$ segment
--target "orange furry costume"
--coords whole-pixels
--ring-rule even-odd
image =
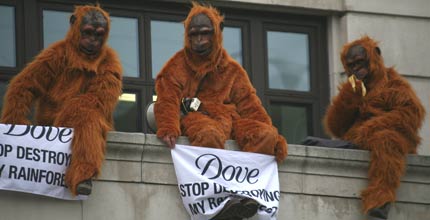
[[[78,43],[81,36],[80,28],[82,18],[89,10],[96,10],[101,12],[108,22],[106,34],[109,30],[109,15],[98,6],[83,6],[75,8],[74,15],[77,19],[70,28],[65,39],[55,43],[44,50],[11,81],[5,97],[5,103],[1,119],[1,123],[20,124],[31,124],[27,117],[30,112],[32,102],[35,101],[36,109],[35,117],[37,125],[46,125],[60,127],[69,127],[74,128],[74,137],[72,143],[72,161],[66,173],[66,183],[72,193],[76,195],[76,186],[82,181],[99,174],[104,157],[107,132],[113,128],[113,121],[112,114],[122,90],[122,68],[116,53],[106,45],[107,35],[104,40],[102,48],[98,55],[90,57],[80,52]]]
[[[399,187],[400,181],[405,169],[405,158],[408,153],[415,153],[421,139],[418,134],[424,118],[425,111],[420,101],[407,81],[400,76],[393,68],[385,68],[382,57],[378,52],[377,43],[367,36],[345,45],[341,54],[342,63],[347,71],[346,56],[350,48],[357,45],[364,47],[369,65],[369,75],[364,81],[368,91],[367,95],[363,97],[360,91],[354,92],[350,83],[343,83],[339,88],[339,93],[327,110],[325,121],[325,127],[332,136],[352,142],[363,149],[370,150],[370,164],[368,174],[369,181],[368,186],[362,193],[363,210],[366,214],[370,209],[381,206],[388,202],[395,202],[395,191]],[[353,74],[348,71],[348,75]]]
[[[189,28],[190,22],[193,17],[200,14],[206,14],[211,21],[214,29],[212,40],[212,50],[210,54],[203,56],[194,53],[191,49],[187,33],[185,37],[184,48],[175,54],[165,65],[156,78],[157,101],[154,107],[154,111],[158,128],[157,135],[160,139],[168,135],[176,137],[182,134],[189,137],[191,145],[218,148],[224,149],[225,140],[234,138],[243,151],[262,153],[276,156],[277,161],[282,161],[287,155],[287,142],[278,132],[262,105],[245,71],[222,47],[222,34],[221,25],[223,18],[216,9],[199,5],[195,3],[184,22],[186,33]],[[181,99],[185,97],[194,97],[201,81],[200,89],[197,96],[202,102],[199,111],[189,113],[185,116],[180,117],[180,107]]]

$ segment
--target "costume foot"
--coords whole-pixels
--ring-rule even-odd
[[[77,194],[82,195],[90,195],[92,190],[92,180],[90,179],[86,179],[88,180],[85,180],[81,182],[77,185],[77,189],[76,190]]]
[[[390,203],[385,203],[383,206],[377,207],[369,210],[368,215],[368,220],[384,220],[388,219],[388,215],[391,205]]]
[[[248,198],[241,199],[239,198],[234,197],[227,202],[223,208],[212,220],[240,220],[244,218],[249,218],[253,216],[257,213],[259,204],[255,200]]]
[[[259,205],[260,204],[256,201],[252,199],[248,198],[245,198],[240,201],[240,202],[242,205],[243,206],[241,210],[240,209],[239,217],[245,218],[249,218],[253,216],[257,213]]]
[[[226,220],[233,219],[237,217],[238,210],[240,210],[242,206],[242,205],[239,198],[231,198],[224,206],[222,210],[213,218],[210,220]]]

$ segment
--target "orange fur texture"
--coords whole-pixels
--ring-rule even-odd
[[[209,17],[214,27],[212,52],[206,56],[201,56],[193,52],[190,47],[188,36],[185,35],[185,46],[168,61],[157,76],[156,83],[157,100],[154,111],[158,128],[157,135],[160,139],[166,136],[175,136],[184,135],[189,137],[191,145],[218,148],[224,148],[224,144],[227,139],[234,138],[244,151],[275,155],[278,162],[284,160],[287,155],[287,142],[278,132],[261,103],[245,71],[225,50],[222,46],[222,31],[220,27],[223,18],[215,8],[194,3],[193,7],[184,22],[186,33],[193,16],[203,13]],[[203,79],[201,88],[197,96],[202,102],[200,111],[188,113],[185,117],[180,117],[180,102],[183,97],[194,97],[199,83]]]
[[[113,128],[113,112],[122,89],[122,68],[117,54],[105,44],[98,55],[89,57],[79,51],[78,44],[80,37],[80,26],[82,18],[88,11],[93,10],[100,11],[108,21],[107,33],[109,29],[109,15],[98,6],[77,6],[74,13],[77,19],[70,28],[65,39],[55,43],[44,50],[15,77],[10,82],[5,98],[5,102],[1,119],[1,123],[20,124],[32,124],[28,118],[33,101],[36,107],[34,124],[61,127],[69,127],[74,128],[74,137],[72,143],[72,161],[66,173],[66,182],[72,194],[76,194],[76,188],[77,184],[100,173],[101,168],[104,157],[107,132]]]
[[[359,91],[353,92],[351,85],[347,82],[340,85],[338,95],[333,100],[326,113],[324,124],[327,132],[334,137],[350,141],[363,149],[370,150],[370,162],[368,174],[369,181],[368,186],[362,193],[363,210],[366,214],[370,209],[381,206],[386,203],[395,201],[395,193],[405,169],[405,158],[408,153],[415,153],[421,139],[418,135],[425,115],[425,110],[409,83],[392,68],[385,67],[382,56],[376,53],[377,42],[366,36],[360,39],[345,45],[341,54],[341,58],[344,68],[348,71],[345,59],[348,50],[355,45],[360,45],[365,48],[369,62],[370,75],[365,78],[364,83],[368,90],[368,94],[364,97],[361,96],[360,86],[356,87]]]

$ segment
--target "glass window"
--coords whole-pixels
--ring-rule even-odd
[[[310,71],[308,34],[269,31],[267,32],[268,58],[269,84],[269,88],[274,89],[281,89],[299,91],[310,91]]]
[[[184,34],[184,28],[183,24],[179,22],[163,21],[151,20],[151,44],[152,72],[152,76],[154,79],[161,69],[166,62],[178,51],[183,48]]]
[[[16,46],[15,37],[15,11],[14,7],[8,6],[0,6],[0,34],[1,38],[0,43],[0,66],[12,67],[16,67],[16,55],[15,44]]]
[[[225,27],[223,31],[223,39],[224,47],[231,56],[242,65],[242,37],[241,28],[235,27]]]
[[[137,99],[138,95],[135,93],[124,93],[119,97],[119,101],[114,113],[114,122],[115,130],[119,131],[128,132],[134,132],[138,131],[138,125],[137,127],[138,119],[138,115],[140,110],[138,108]]]
[[[0,81],[0,115],[1,115],[3,104],[4,96],[6,93],[6,86],[7,88],[6,84],[7,86],[6,82],[4,82]]]
[[[139,77],[139,48],[138,25],[138,18],[127,18],[121,17],[111,16],[111,29],[109,35],[108,44],[117,52],[120,57],[123,68],[123,72],[124,76],[131,77]]]
[[[55,11],[49,10],[43,10],[43,39],[44,45],[43,43],[44,48],[48,47],[51,44],[60,40],[64,39],[66,35],[69,28],[69,18],[71,14],[70,12]]]
[[[288,143],[297,144],[301,142],[308,134],[308,127],[307,108],[303,106],[297,106],[273,103],[269,107],[269,113],[272,119],[273,124],[277,127],[280,133],[287,139]]]

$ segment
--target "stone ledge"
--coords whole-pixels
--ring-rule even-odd
[[[310,195],[343,197],[344,198],[359,198],[360,192],[367,185],[367,173],[369,158],[369,152],[362,150],[338,149],[320,147],[296,145],[289,145],[289,155],[285,161],[279,165],[279,174],[282,192]],[[111,132],[108,137],[107,159],[104,166],[100,180],[104,181],[139,182],[153,184],[173,185],[177,184],[169,149],[153,134],[134,134],[118,132]],[[401,186],[398,192],[398,201],[421,204],[430,204],[430,198],[424,195],[430,195],[430,156],[408,155],[407,173],[403,178]],[[227,150],[238,150],[237,144],[230,139],[225,145]],[[189,144],[187,137],[179,137],[178,144]]]
[[[364,150],[327,148],[323,147],[309,146],[289,144],[288,151],[289,156],[295,156],[311,158],[320,158],[353,161],[360,161],[369,162],[369,156],[368,152]],[[151,146],[154,151],[155,149],[168,152],[168,148],[165,148],[164,143],[157,138],[155,134],[132,133],[122,132],[110,132],[108,136],[108,153],[109,155],[114,152],[119,153],[125,153],[132,149],[125,150],[121,148],[130,148],[137,147],[133,150],[141,150],[136,146]],[[407,162],[408,160],[408,165],[412,165],[426,167],[430,167],[430,156],[408,155]],[[228,140],[225,144],[225,149],[230,150],[240,150],[234,140]],[[182,136],[178,138],[177,144],[189,144],[188,138]],[[162,147],[162,150],[157,148]],[[149,160],[155,159],[153,158]]]
[[[108,145],[106,158],[100,178],[94,181],[93,192],[87,201],[67,201],[31,194],[0,190],[0,205],[1,219],[12,219],[17,220],[36,219],[55,220],[53,219],[81,220],[104,219],[108,220],[129,219],[161,220],[168,219],[190,219],[182,203],[178,189],[169,149],[152,134],[111,132],[108,137]],[[290,154],[286,161],[279,166],[281,197],[278,219],[327,220],[362,220],[361,203],[359,198],[360,190],[366,186],[366,172],[369,154],[365,151],[332,149],[294,145],[290,145]],[[389,220],[426,219],[430,214],[430,176],[429,157],[417,156],[409,156],[408,170],[398,191],[398,199],[389,214]],[[237,146],[234,141],[227,141],[226,149],[237,150]],[[187,138],[181,136],[178,142],[182,144],[188,144]]]

